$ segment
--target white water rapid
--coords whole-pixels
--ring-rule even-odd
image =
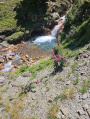
[[[64,21],[62,22],[61,22],[57,25],[55,27],[52,31],[50,35],[46,36],[39,36],[31,38],[27,43],[33,43],[37,45],[40,49],[44,50],[48,50],[52,49],[55,45],[57,41],[56,40],[56,36],[58,31],[62,25],[65,21],[65,16],[61,17],[60,20]]]

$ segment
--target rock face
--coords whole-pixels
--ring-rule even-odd
[[[58,13],[56,12],[52,13],[51,15],[54,20],[56,20],[60,19],[60,17]]]

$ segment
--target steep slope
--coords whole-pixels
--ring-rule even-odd
[[[86,44],[90,42],[90,32],[89,34],[90,30],[90,2],[89,0],[85,0],[81,1],[75,0],[76,1],[67,15],[65,26],[62,35],[61,33],[61,37],[58,38],[63,44],[64,47],[69,47],[70,49],[74,49],[78,47],[84,46]]]

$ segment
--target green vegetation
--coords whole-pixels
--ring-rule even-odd
[[[5,93],[8,89],[10,87],[6,87],[6,88],[1,90],[2,93]]]
[[[7,112],[9,112],[11,108],[12,107],[8,104],[6,104],[4,110]]]
[[[4,104],[0,102],[0,109],[2,106]]]
[[[23,37],[24,33],[22,32],[17,32],[13,34],[12,35],[5,38],[6,41],[10,41],[17,40]]]
[[[90,27],[90,1],[88,0],[75,0],[74,5],[73,3],[72,8],[67,15],[67,17],[64,29],[62,34],[60,35],[62,36],[57,39],[61,41],[61,43],[63,40],[63,47],[66,48],[68,47],[69,48],[72,50],[78,47],[84,46],[85,44],[89,43],[90,33],[89,35]]]
[[[57,119],[57,114],[59,109],[58,105],[54,104],[53,104],[49,110],[48,119]]]
[[[60,100],[67,99],[72,99],[74,94],[74,89],[70,89],[68,88],[64,90],[60,95],[55,97],[54,101],[57,101],[59,98]]]
[[[14,8],[17,6],[15,5],[21,1],[23,0],[7,0],[2,3],[0,3],[0,31],[9,30],[15,29],[16,27],[17,20],[15,20],[16,12],[15,13]]]
[[[83,94],[87,92],[87,90],[90,86],[90,80],[88,79],[87,81],[85,80],[84,79],[81,87],[79,91]]]
[[[48,87],[46,88],[47,92],[50,91],[50,87]]]
[[[15,74],[19,75],[19,74],[24,72],[28,70],[29,68],[29,66],[28,65],[24,65],[20,67],[21,68],[17,70],[16,69]]]
[[[61,77],[57,77],[56,80],[57,81],[61,81],[63,79]]]
[[[73,79],[73,84],[76,85],[78,84],[79,80],[77,77],[74,81]]]
[[[80,89],[80,92],[83,94],[87,92],[87,88],[86,85],[83,84]]]
[[[53,65],[53,60],[49,60],[51,59],[47,60],[41,60],[39,64],[34,65],[30,67],[27,65],[21,66],[20,69],[16,70],[15,72],[18,76],[21,72],[22,73],[28,70],[32,75],[31,79],[35,78],[36,74],[40,71],[44,69],[49,66],[50,67],[54,66]]]
[[[54,101],[57,101],[59,98],[61,100],[66,99],[65,93],[61,93],[60,95],[55,97]]]
[[[72,67],[72,74],[74,72],[77,67],[78,63],[79,62],[74,62],[74,63]]]
[[[41,77],[40,80],[41,83],[44,79],[44,77]]]
[[[43,0],[29,0],[31,1],[25,0],[6,0],[2,2],[0,2],[0,32],[5,35],[7,42],[8,40],[10,41],[14,38],[15,40],[19,38],[20,38],[21,34],[12,34],[15,33],[20,32],[24,32],[26,37],[26,33],[27,34],[31,35],[30,34],[32,31],[39,27],[38,32],[41,31],[43,34],[45,28],[49,27],[52,28],[52,24],[54,24],[56,19],[57,18],[52,17],[52,13],[54,12],[58,12],[60,15],[66,12],[66,10],[70,7],[71,3],[69,0],[66,1],[66,0],[61,1],[61,0]],[[53,5],[52,2],[57,2],[57,4]],[[46,3],[49,2],[49,4]],[[28,33],[26,32],[28,31]]]

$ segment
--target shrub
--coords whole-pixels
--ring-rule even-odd
[[[60,51],[59,49],[60,49],[60,42],[59,41],[57,42],[57,48],[56,49],[54,49],[54,52],[53,52],[51,58],[54,59],[54,69],[55,69],[55,72],[59,71],[59,70],[62,70],[62,68],[63,68],[64,64],[66,64],[66,57],[62,55],[62,51]],[[68,52],[65,53],[68,54]],[[59,50],[59,51],[58,50]]]

